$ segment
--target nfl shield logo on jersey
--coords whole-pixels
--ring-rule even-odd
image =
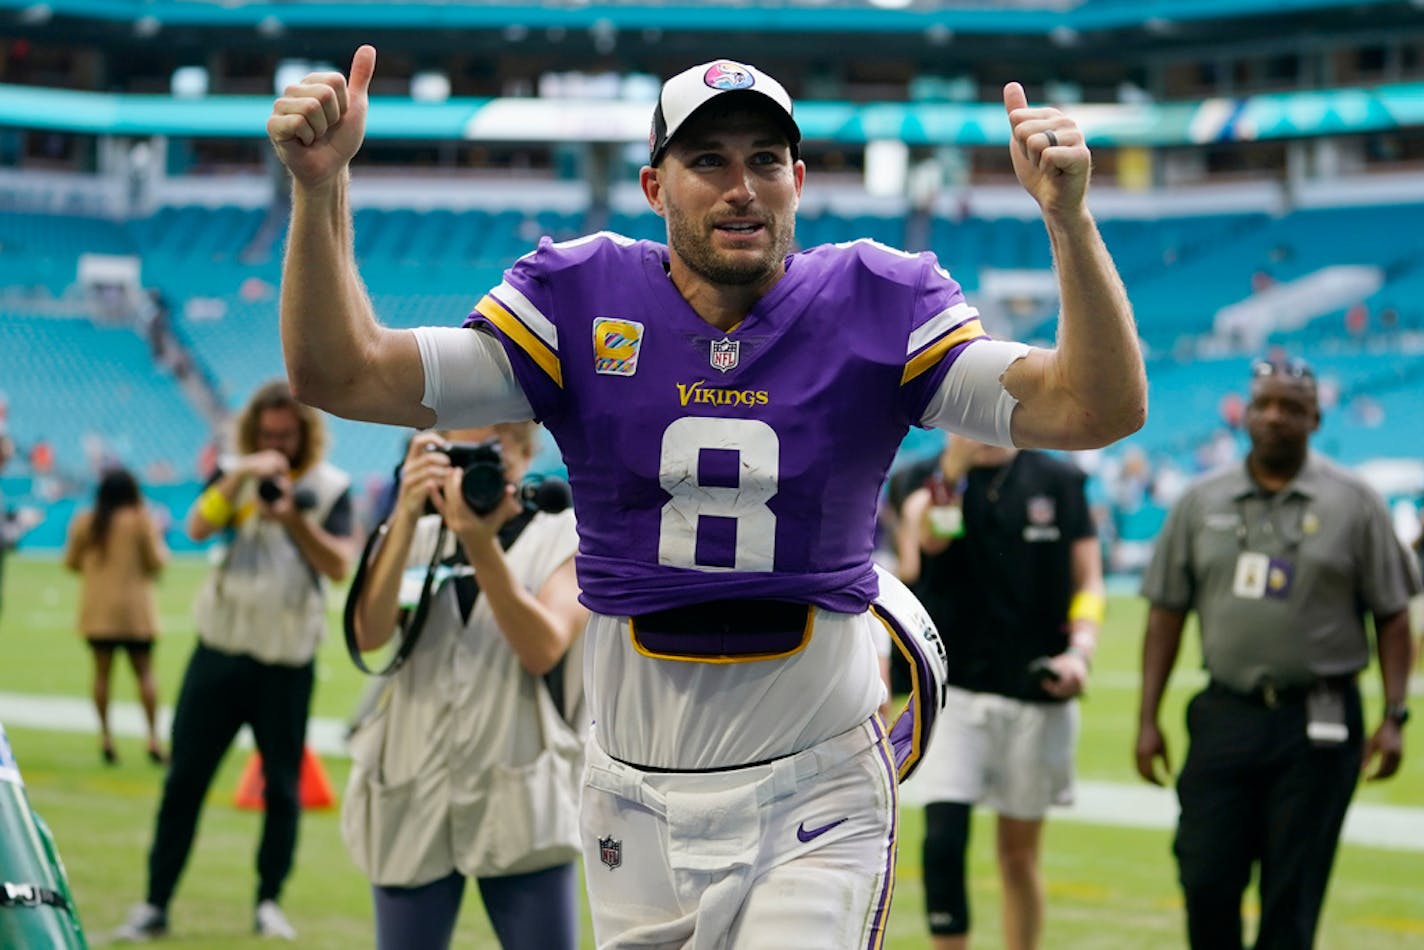
[[[725,337],[719,341],[711,341],[710,350],[710,363],[712,367],[724,373],[738,366],[740,341],[733,341]]]
[[[622,862],[622,840],[616,840],[609,836],[598,839],[600,859],[610,870],[618,868]]]

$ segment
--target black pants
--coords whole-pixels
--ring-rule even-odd
[[[217,768],[243,724],[250,725],[262,762],[265,791],[265,814],[257,859],[258,882],[257,901],[277,899],[291,867],[297,839],[300,771],[314,679],[314,663],[291,667],[263,663],[251,657],[218,652],[199,643],[189,661],[174,714],[170,760],[149,857],[148,902],[166,909],[189,855],[203,803]]]
[[[1186,903],[1189,943],[1194,950],[1239,950],[1243,947],[1241,902],[1255,862],[1260,862],[1260,925],[1255,946],[1258,950],[1308,950],[1312,945],[1342,825],[1360,773],[1364,729],[1359,694],[1352,683],[1344,688],[1349,740],[1336,746],[1315,746],[1306,735],[1306,704],[1301,696],[1272,708],[1255,699],[1212,686],[1192,699],[1186,714],[1191,744],[1177,784],[1181,813],[1174,846]]]

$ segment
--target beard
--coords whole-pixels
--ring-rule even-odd
[[[670,246],[689,269],[712,283],[733,286],[749,286],[766,282],[776,276],[791,246],[794,233],[783,229],[776,218],[768,217],[763,220],[763,227],[771,239],[769,246],[753,256],[745,252],[729,253],[720,251],[713,246],[713,227],[709,221],[705,226],[698,226],[678,208],[668,205],[668,238]]]

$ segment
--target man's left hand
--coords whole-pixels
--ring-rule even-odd
[[[1398,770],[1402,762],[1403,754],[1403,735],[1399,724],[1392,719],[1386,718],[1369,739],[1364,750],[1362,766],[1367,781],[1383,780],[1393,776]]]
[[[1073,119],[1053,107],[1029,107],[1023,87],[1018,82],[1010,82],[1004,87],[1003,98],[1011,129],[1010,152],[1016,175],[1021,184],[1037,202],[1045,216],[1075,215],[1083,210],[1091,166],[1091,157],[1084,134]]]
[[[494,543],[500,528],[520,513],[521,506],[515,495],[515,486],[506,485],[505,495],[498,506],[484,516],[478,515],[465,501],[461,487],[464,470],[460,468],[452,468],[447,474],[442,491],[432,496],[432,502],[443,518],[447,527],[459,537],[467,546]]]
[[[1051,658],[1050,663],[1058,675],[1057,679],[1045,679],[1041,686],[1047,694],[1059,699],[1068,699],[1081,695],[1086,685],[1089,673],[1087,663],[1081,655],[1072,651],[1066,651]]]

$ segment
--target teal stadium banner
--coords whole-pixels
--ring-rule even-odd
[[[1424,83],[1399,83],[1367,87],[1265,94],[1242,97],[1129,105],[1076,103],[1070,107],[1093,146],[1173,146],[1377,132],[1424,125]],[[367,136],[375,140],[518,142],[646,142],[651,103],[625,100],[599,101],[529,98],[457,98],[435,104],[402,98],[373,98]],[[165,95],[111,94],[0,84],[0,126],[102,135],[238,138],[263,138],[273,99],[265,96],[211,96],[186,100]],[[796,114],[806,140],[851,144],[890,139],[913,145],[986,146],[1007,144],[1008,126],[1000,103],[798,102]]]
[[[785,0],[776,4],[754,5],[741,0],[623,0],[615,3],[578,1],[535,3],[492,0],[381,2],[305,2],[246,0],[50,0],[42,5],[30,0],[0,0],[0,10],[26,11],[44,6],[50,16],[129,22],[148,17],[166,26],[250,28],[267,22],[288,29],[498,29],[514,23],[529,28],[587,29],[605,24],[616,30],[737,30],[761,32],[890,34],[946,29],[965,34],[1045,35],[1065,28],[1083,32],[1137,27],[1147,20],[1206,20],[1256,15],[1284,17],[1313,10],[1381,5],[1393,0],[1211,0],[1021,0],[1013,5],[967,0],[952,4],[912,1],[890,8],[864,0]]]

